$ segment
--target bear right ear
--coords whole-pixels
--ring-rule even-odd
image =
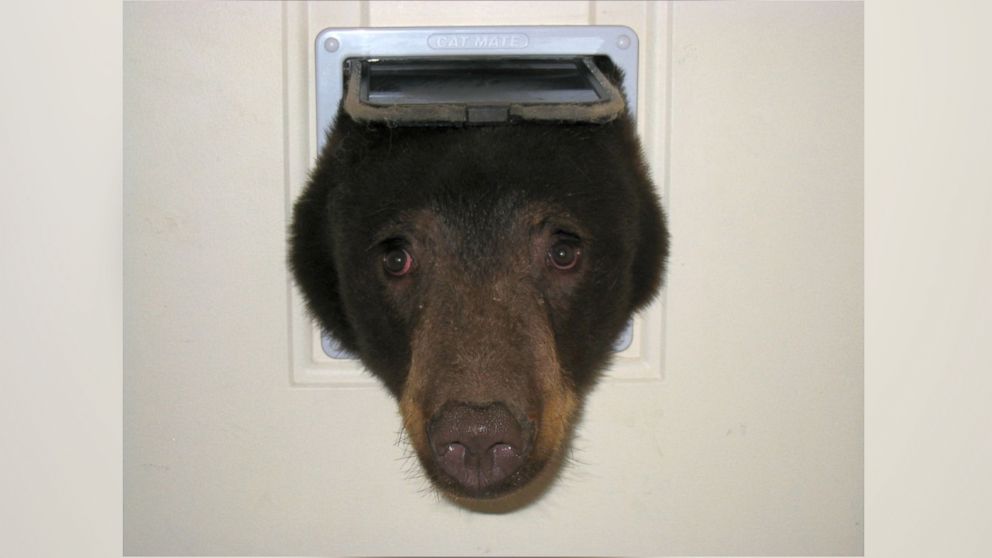
[[[635,311],[644,308],[656,297],[664,281],[669,253],[669,235],[665,216],[659,200],[648,181],[647,186],[641,192],[640,213],[638,223],[638,241],[634,256],[634,262],[632,266],[632,306]]]
[[[289,266],[303,295],[310,313],[326,331],[332,334],[341,344],[344,349],[353,353],[357,350],[353,328],[345,318],[339,287],[339,280],[333,256],[333,237],[329,222],[329,196],[334,187],[335,179],[329,169],[332,165],[329,153],[332,149],[325,149],[303,192],[295,203],[290,231],[288,260]],[[329,148],[333,138],[328,138]]]

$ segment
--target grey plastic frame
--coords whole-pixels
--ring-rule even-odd
[[[327,28],[318,33],[314,41],[315,83],[314,93],[316,154],[321,152],[337,112],[344,89],[343,62],[349,58],[457,56],[480,56],[607,55],[624,73],[624,88],[630,115],[637,119],[639,39],[635,31],[627,26],[475,26],[471,27],[366,28]],[[348,354],[343,352],[302,309],[302,300],[294,290],[291,295],[292,384],[298,386],[375,387],[378,383]],[[642,344],[644,334],[659,335],[659,325],[638,316],[631,321],[616,342],[617,357],[609,379],[641,381],[661,380],[661,355],[658,349]]]
[[[625,26],[472,26],[468,27],[327,28],[318,33],[315,40],[316,127],[318,152],[322,150],[344,91],[343,64],[347,58],[476,56],[608,55],[624,72],[624,87],[631,115],[636,119],[639,40],[635,31]]]

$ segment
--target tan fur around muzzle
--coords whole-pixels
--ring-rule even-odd
[[[438,319],[439,314],[429,314],[414,333],[410,370],[399,403],[405,429],[418,456],[427,466],[433,459],[427,433],[429,420],[439,408],[450,401],[479,404],[501,402],[526,414],[537,425],[529,460],[542,465],[555,458],[565,445],[578,405],[578,397],[571,382],[561,368],[555,348],[554,338],[546,319],[535,314],[524,317],[494,316],[491,307],[489,316],[472,324],[464,323],[453,326],[449,319]],[[477,338],[485,347],[451,344],[452,335],[461,339]]]

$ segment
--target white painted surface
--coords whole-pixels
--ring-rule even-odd
[[[314,4],[125,4],[124,64],[125,554],[859,554],[862,548],[862,9],[860,3],[690,3],[671,6],[638,2],[482,3],[337,2]],[[665,339],[645,340],[664,352],[663,381],[605,382],[593,393],[578,438],[578,462],[539,504],[509,515],[480,515],[453,507],[429,494],[397,439],[399,420],[394,403],[377,387],[304,388],[291,386],[287,274],[284,266],[288,187],[301,181],[313,149],[291,131],[308,125],[310,38],[323,27],[368,25],[577,24],[629,24],[641,39],[640,130],[671,220],[673,251],[664,311]]]

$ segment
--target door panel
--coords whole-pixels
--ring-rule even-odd
[[[671,5],[636,2],[331,2],[323,3],[128,3],[124,5],[125,554],[860,554],[862,547],[862,160],[862,9],[859,3],[686,3]],[[458,509],[431,492],[402,439],[395,403],[368,377],[348,385],[298,385],[292,375],[291,284],[284,263],[288,209],[314,158],[312,38],[324,27],[399,25],[628,24],[640,35],[639,130],[671,223],[673,246],[667,288],[649,312],[664,327],[644,333],[642,349],[658,353],[657,373],[637,380],[613,376],[593,391],[577,434],[575,461],[540,502],[512,514],[488,515]]]

